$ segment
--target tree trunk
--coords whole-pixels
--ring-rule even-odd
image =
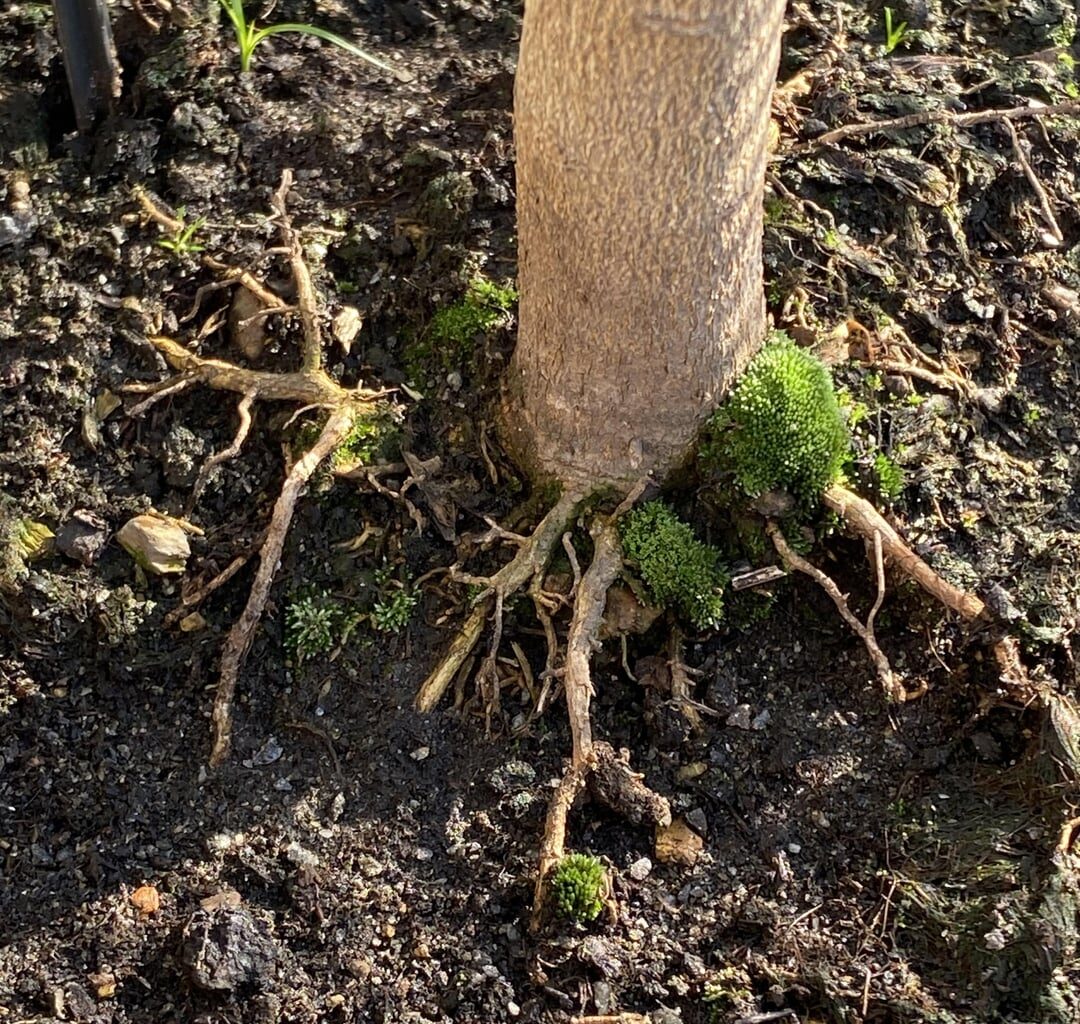
[[[503,433],[509,448],[532,475],[576,486],[631,482],[649,473],[661,480],[685,455],[702,421],[761,342],[765,329],[761,263],[762,195],[771,89],[777,66],[785,0],[528,0],[515,89],[519,247],[519,335],[504,408]]]

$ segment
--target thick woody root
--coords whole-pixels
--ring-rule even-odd
[[[840,485],[832,484],[826,490],[823,499],[827,507],[836,512],[849,528],[867,541],[868,545],[878,546],[883,558],[919,585],[930,595],[972,625],[985,625],[988,621],[988,612],[985,604],[978,596],[958,588],[942,578],[908,546],[896,531],[872,504]],[[1003,683],[1015,695],[1025,700],[1030,699],[1033,691],[1020,657],[1018,643],[1014,637],[1004,637],[993,644],[993,652]],[[866,628],[853,626],[866,641]],[[910,695],[903,691],[903,699],[910,699]],[[871,618],[869,636],[873,639]]]
[[[222,650],[219,679],[213,706],[211,764],[218,765],[228,756],[231,746],[233,700],[239,674],[264,611],[299,497],[317,468],[344,440],[357,418],[375,412],[385,394],[360,388],[344,389],[322,369],[322,342],[316,293],[303,256],[301,243],[286,211],[285,203],[293,175],[287,168],[271,201],[295,282],[302,333],[300,341],[301,369],[282,373],[253,370],[222,360],[198,355],[171,338],[151,333],[147,339],[178,375],[156,386],[131,385],[128,390],[151,393],[130,411],[137,416],[160,399],[196,384],[241,395],[237,408],[239,425],[231,446],[209,460],[197,482],[191,505],[206,482],[208,471],[238,453],[250,428],[252,405],[258,401],[291,402],[306,408],[323,408],[329,415],[315,444],[290,467],[259,549],[259,565],[245,608],[232,627]],[[207,256],[202,262],[210,268],[226,272],[226,283],[242,284],[270,310],[291,313],[292,308],[248,272],[226,266]],[[151,218],[173,232],[184,225],[159,209],[145,193],[137,193],[140,204]],[[243,564],[244,558],[208,585],[206,592],[219,585]]]
[[[672,821],[668,802],[645,786],[642,779],[610,745],[592,738],[590,707],[592,695],[591,657],[598,644],[608,591],[622,568],[622,553],[615,522],[639,497],[645,485],[635,487],[611,517],[598,517],[591,528],[594,550],[592,562],[579,579],[572,547],[567,550],[575,569],[573,611],[567,639],[562,677],[572,738],[571,762],[550,803],[541,844],[530,927],[535,931],[544,923],[549,874],[565,854],[567,820],[575,802],[588,783],[595,797],[634,823],[665,827]],[[568,543],[565,534],[586,495],[580,491],[568,491],[542,520],[530,537],[512,538],[495,528],[492,535],[514,540],[521,546],[514,559],[489,579],[457,574],[458,580],[486,587],[439,664],[422,685],[415,702],[421,713],[431,711],[459,673],[482,634],[492,602],[496,613],[490,662],[501,635],[500,609],[507,598],[531,582],[530,589],[549,643],[549,664],[553,656],[554,630],[544,610],[539,581],[558,542]]]
[[[479,641],[491,607],[496,598],[502,603],[544,571],[560,538],[571,523],[584,496],[578,491],[567,491],[544,517],[529,537],[521,538],[519,551],[511,561],[491,577],[486,578],[462,576],[461,581],[484,587],[468,617],[437,666],[421,686],[415,699],[415,708],[422,713],[432,712]]]
[[[572,738],[571,763],[549,807],[540,854],[530,926],[534,932],[541,928],[547,904],[548,876],[565,854],[566,821],[572,805],[587,782],[595,796],[635,824],[669,825],[672,817],[666,800],[648,789],[626,763],[608,744],[592,740],[590,709],[592,695],[591,660],[602,622],[607,594],[622,568],[621,547],[613,517],[600,519],[593,527],[594,556],[578,587],[566,647],[564,687]]]

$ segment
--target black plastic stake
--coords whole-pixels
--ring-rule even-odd
[[[90,131],[98,117],[108,112],[120,91],[120,75],[116,58],[106,0],[53,0],[57,29],[79,131],[84,134]]]

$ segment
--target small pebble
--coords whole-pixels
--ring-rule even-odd
[[[726,719],[726,724],[731,727],[747,730],[751,729],[751,710],[749,704],[740,704],[735,709]]]
[[[636,881],[643,881],[651,872],[653,866],[651,860],[647,857],[642,857],[634,862],[629,869],[629,874],[632,879]]]

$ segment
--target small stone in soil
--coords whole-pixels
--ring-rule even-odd
[[[184,929],[181,948],[181,960],[193,984],[203,990],[229,992],[242,987],[266,988],[271,980],[277,958],[277,948],[246,908],[221,908],[215,914],[200,910],[192,915]]]
[[[739,704],[726,720],[726,725],[745,730],[751,729],[751,710],[749,704]]]
[[[85,566],[89,566],[95,562],[107,543],[108,531],[106,522],[94,513],[86,510],[76,510],[68,521],[61,526],[57,533],[55,543],[58,551]]]
[[[633,863],[629,869],[629,874],[632,879],[636,881],[641,881],[648,877],[652,869],[652,861],[647,857],[642,857]]]

